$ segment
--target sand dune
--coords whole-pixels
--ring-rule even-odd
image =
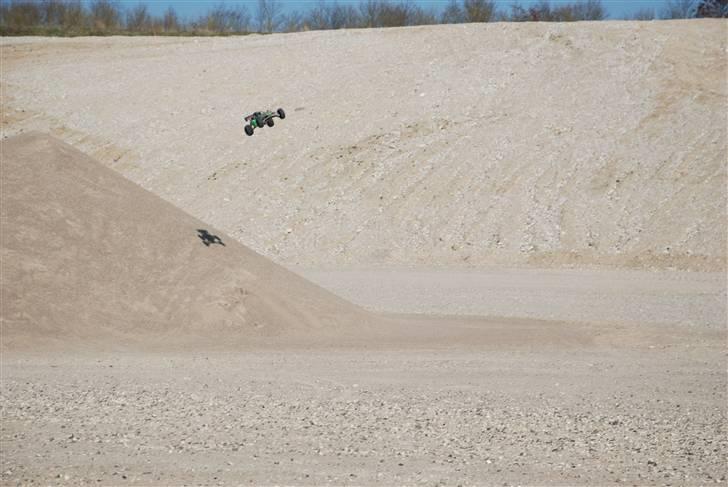
[[[726,268],[726,20],[696,20],[671,22],[546,23],[466,25],[199,39],[2,39],[5,134],[34,129],[49,130],[157,194],[280,263],[300,266],[391,265],[467,266],[500,264],[537,266],[584,265],[715,270]],[[250,138],[243,135],[241,116],[254,109],[286,107],[290,117]]]
[[[67,346],[75,342],[93,344],[97,339],[102,349],[132,343],[137,347],[193,342],[197,346],[237,343],[238,347],[265,337],[306,335],[309,339],[345,335],[365,326],[371,318],[366,313],[253,252],[219,231],[179,210],[64,143],[40,134],[27,134],[2,141],[2,242],[1,310],[3,348],[33,348],[58,342]],[[218,236],[219,241],[206,245],[199,230]]]

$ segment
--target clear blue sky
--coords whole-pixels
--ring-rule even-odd
[[[221,3],[231,5],[246,5],[250,12],[254,14],[258,0],[141,0],[150,7],[151,12],[156,15],[163,13],[171,4],[182,18],[195,18],[207,11],[210,7]],[[602,0],[602,4],[607,11],[610,19],[619,19],[629,17],[640,9],[651,8],[658,12],[662,9],[667,0]],[[304,13],[317,4],[320,0],[278,0],[285,12],[296,10]],[[448,0],[414,0],[418,5],[428,8],[432,7],[439,11],[446,5]],[[517,2],[513,0],[495,0],[500,8],[510,10],[510,5]],[[131,7],[141,2],[137,0],[120,0],[125,7]],[[561,3],[571,3],[578,0],[551,0],[552,6]],[[341,4],[358,4],[360,0],[337,0]],[[536,2],[536,0],[523,0],[518,3],[525,6]],[[335,0],[323,0],[328,3]]]

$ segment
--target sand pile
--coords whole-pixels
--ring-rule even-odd
[[[341,337],[367,324],[367,314],[258,255],[226,235],[188,215],[69,146],[46,135],[27,134],[2,141],[1,214],[1,315],[3,348],[22,349],[62,343],[102,341],[105,348],[128,344],[160,346],[185,342],[242,345],[275,337],[297,339],[298,334],[316,341],[334,335]]]
[[[408,264],[433,266],[512,265],[599,265],[716,270],[726,266],[726,20],[695,20],[670,22],[639,22],[482,24],[214,38],[2,39],[4,133],[33,129],[50,131],[169,201],[280,263],[310,267]],[[242,116],[252,110],[286,107],[289,117],[249,139],[243,134]]]
[[[0,271],[0,329],[3,350],[82,349],[92,352],[114,349],[129,350],[229,350],[297,348],[445,348],[452,346],[498,349],[505,346],[583,346],[594,342],[593,329],[532,320],[372,315],[257,254],[227,235],[192,217],[68,145],[44,134],[33,133],[2,140]]]

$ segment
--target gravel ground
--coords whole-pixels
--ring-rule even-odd
[[[433,352],[281,352],[187,356],[122,354],[70,356],[4,354],[2,366],[2,485],[62,484],[306,484],[464,485],[471,484],[580,484],[701,485],[726,482],[726,395],[724,355],[720,348],[695,345],[626,350],[602,349],[547,353],[518,350],[483,353]]]

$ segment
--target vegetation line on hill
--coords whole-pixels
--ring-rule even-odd
[[[258,0],[253,12],[244,4],[231,5],[217,4],[195,19],[182,19],[171,5],[162,15],[153,15],[147,5],[142,2],[126,9],[118,0],[93,0],[87,4],[79,0],[0,0],[0,35],[92,36],[113,35],[237,35],[243,34],[362,28],[371,28],[501,21],[591,21],[606,20],[608,16],[601,0],[577,0],[552,4],[547,0],[525,7],[518,3],[514,4],[507,10],[499,9],[494,0],[450,0],[440,8],[424,8],[410,0],[362,0],[357,4],[319,1],[315,6],[304,12],[298,11],[284,12],[280,0]],[[704,17],[728,17],[728,0],[666,0],[660,8],[644,9],[635,13],[631,20],[647,20]]]

